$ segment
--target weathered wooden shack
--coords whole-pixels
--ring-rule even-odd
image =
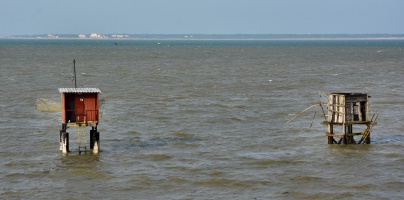
[[[345,144],[350,144],[363,143],[370,144],[370,132],[372,127],[375,123],[376,117],[369,118],[369,105],[368,101],[369,97],[366,93],[331,93],[328,98],[328,102],[327,106],[328,110],[328,118],[326,122],[328,125],[328,130],[327,134],[328,138],[328,143],[331,144],[335,143],[339,144],[342,142]],[[353,133],[353,125],[365,125],[366,127],[365,131]],[[334,126],[342,126],[342,133],[334,133]],[[361,139],[357,142],[354,138],[354,136],[361,136]],[[339,141],[337,141],[333,138],[339,138]]]

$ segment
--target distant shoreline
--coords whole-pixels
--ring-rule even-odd
[[[96,36],[98,38],[90,37],[90,34],[80,34],[80,36],[86,36],[80,39],[79,34],[38,34],[40,35],[26,35],[4,36],[0,37],[0,39],[40,39],[61,40],[65,39],[84,40],[192,40],[196,41],[199,40],[266,40],[404,40],[404,34],[102,34]]]
[[[115,40],[119,41],[128,40],[140,40],[138,41],[145,40],[143,41],[151,40],[174,41],[213,41],[300,41],[331,41],[336,40],[334,41],[343,40],[404,40],[404,37],[353,37],[349,38],[347,37],[325,38],[157,38],[159,37],[153,38],[46,38],[24,37],[0,37],[0,39],[15,40]]]

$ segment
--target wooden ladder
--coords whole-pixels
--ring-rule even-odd
[[[376,122],[378,116],[377,114],[375,118],[375,115],[373,115],[371,121],[370,120],[370,125],[368,126],[367,127],[364,132],[361,139],[359,140],[358,144],[361,144],[362,142],[365,143],[366,139],[369,137],[371,130],[373,126]],[[373,119],[374,117],[374,121]]]
[[[78,142],[79,152],[81,155],[81,152],[85,152],[87,150],[86,131],[87,133],[86,129],[86,125],[84,124],[78,124],[77,129],[77,138]]]

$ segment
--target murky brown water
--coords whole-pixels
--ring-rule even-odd
[[[404,180],[404,134],[404,89],[404,40],[316,41],[156,41],[122,40],[119,46],[108,40],[0,40],[0,197],[6,199],[96,199],[355,199],[399,199],[403,196]],[[101,98],[105,100],[99,129],[101,136],[101,151],[99,155],[88,154],[78,155],[74,129],[70,129],[70,153],[65,156],[59,150],[60,113],[42,112],[35,109],[37,97],[59,101],[58,87],[74,87],[72,80],[72,59],[77,60],[78,83],[79,87],[97,87],[102,91]],[[286,125],[281,126],[296,113],[323,100],[316,92],[369,92],[371,114],[379,113],[378,124],[372,128],[372,145],[328,145],[325,135],[327,127],[320,124],[323,120],[321,109],[313,109]],[[310,126],[315,110],[317,113],[311,128]]]

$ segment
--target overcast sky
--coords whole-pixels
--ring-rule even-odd
[[[305,34],[309,33],[314,34],[375,34],[379,33],[398,34],[404,34],[404,0],[0,0],[0,36],[35,34],[84,34],[95,33],[102,34],[115,33],[138,34]]]

